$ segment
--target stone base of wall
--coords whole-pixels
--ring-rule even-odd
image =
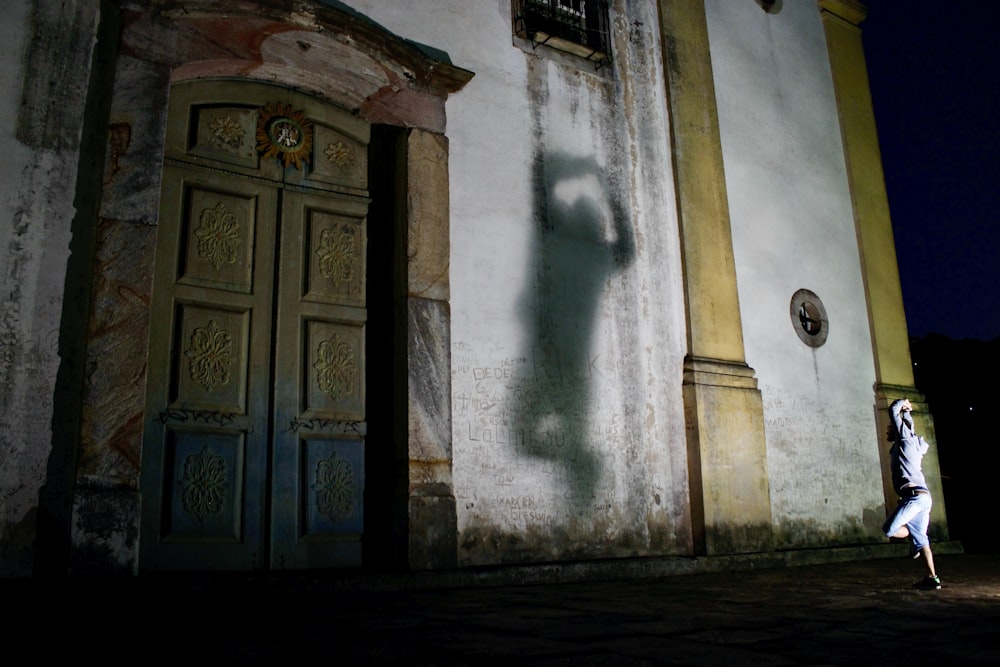
[[[136,489],[93,477],[85,477],[78,480],[72,518],[70,575],[134,575],[138,572],[136,556],[138,552],[140,503],[140,494]]]

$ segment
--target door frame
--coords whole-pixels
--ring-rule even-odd
[[[142,558],[145,569],[293,569],[361,565],[366,460],[365,352],[366,322],[368,124],[330,104],[287,88],[252,81],[192,80],[172,85],[151,320],[147,413],[160,416],[144,423]],[[300,137],[293,161],[268,142],[273,128],[285,126]],[[208,387],[196,380],[191,354],[212,364],[196,368],[213,371]],[[212,326],[226,349],[208,348],[215,339],[205,340],[192,352],[192,332],[206,339]],[[373,455],[371,467],[379,477],[390,470]],[[334,343],[347,349],[325,358],[321,350]],[[388,405],[378,416],[394,422]],[[324,389],[324,376],[337,381]],[[383,451],[392,442],[375,443]]]
[[[405,294],[392,308],[399,326],[395,351],[396,404],[406,408],[394,425],[403,477],[394,499],[393,562],[409,570],[451,567],[457,563],[455,498],[451,473],[450,328],[448,273],[448,143],[445,135],[445,100],[471,80],[473,73],[454,66],[443,51],[423,48],[346,8],[314,0],[306,25],[301,12],[276,8],[265,0],[214,3],[210,9],[198,0],[174,0],[169,7],[133,7],[122,11],[120,46],[110,65],[115,74],[107,83],[110,102],[111,147],[101,198],[91,322],[87,343],[87,375],[81,401],[80,456],[73,496],[73,530],[70,540],[71,559],[95,570],[142,569],[138,549],[139,483],[144,422],[157,416],[144,414],[145,361],[130,342],[149,336],[148,303],[151,288],[164,134],[170,83],[196,79],[239,79],[281,84],[319,97],[372,124],[394,128],[391,148],[400,178],[394,185],[396,250]],[[379,71],[391,76],[391,85],[357,76],[361,71]],[[343,57],[325,58],[323,70],[316,70],[317,54],[325,50]],[[117,407],[116,429],[106,427],[108,405]],[[131,350],[129,359],[115,356],[120,349]],[[107,549],[110,540],[121,541],[116,550]],[[310,44],[310,48],[286,48],[282,45]],[[224,21],[225,32],[210,29]],[[253,39],[259,48],[245,48]]]

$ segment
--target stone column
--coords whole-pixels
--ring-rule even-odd
[[[888,406],[898,398],[909,398],[913,404],[916,429],[933,445],[924,459],[924,470],[935,501],[932,517],[932,533],[941,539],[948,536],[933,420],[922,395],[915,388],[898,266],[860,26],[867,14],[866,6],[856,0],[819,0],[826,36],[837,103],[860,252],[876,370],[875,400],[886,502],[890,508],[897,504],[889,473],[889,444],[885,437],[890,420]]]
[[[412,570],[454,567],[457,562],[457,518],[452,473],[452,462],[449,257],[450,253],[449,218],[448,155],[447,139],[441,135],[414,129],[407,134],[405,153],[406,186],[401,202],[405,208],[405,228],[401,233],[405,243],[406,289],[406,355],[408,483],[406,494],[407,530],[407,561]]]
[[[659,4],[666,84],[673,143],[674,171],[683,253],[688,347],[683,382],[687,435],[694,548],[700,554],[753,552],[769,549],[773,541],[762,402],[753,369],[746,365],[716,101],[704,4],[702,0],[664,0]]]

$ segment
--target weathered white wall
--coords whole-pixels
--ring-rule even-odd
[[[399,35],[446,50],[456,65],[476,72],[472,81],[448,101],[451,187],[451,283],[453,371],[454,480],[458,502],[460,559],[465,563],[674,552],[689,541],[683,412],[680,391],[684,312],[655,4],[615,2],[616,75],[565,55],[550,57],[513,44],[509,2],[436,2],[415,20],[409,1],[354,1],[349,4]]]
[[[779,538],[804,545],[842,539],[853,534],[876,535],[884,514],[874,406],[874,365],[852,209],[821,17],[816,2],[786,1],[778,14],[765,14],[756,3],[709,0],[707,10],[747,359],[758,375],[764,403],[771,497]],[[789,314],[790,298],[802,287],[819,295],[829,315],[829,337],[824,345],[815,349],[799,341]]]
[[[29,458],[24,451],[29,443],[23,410],[23,387],[30,382],[20,364],[24,353],[26,333],[21,316],[22,301],[20,279],[25,251],[23,247],[24,230],[15,222],[22,202],[18,187],[22,180],[21,172],[30,162],[31,151],[16,140],[19,95],[8,94],[0,97],[0,150],[5,157],[0,163],[0,292],[0,575],[25,574],[30,572],[30,556],[22,539],[16,534],[34,530],[34,516],[28,516],[44,472],[44,450]],[[27,7],[27,2],[6,2],[0,10],[0,89],[19,92],[24,74],[22,64]],[[16,548],[5,545],[14,541],[22,543]],[[51,350],[51,345],[42,343],[41,350]],[[37,237],[29,244],[37,247]]]
[[[347,4],[403,37],[442,49],[476,77],[447,101],[450,173],[453,456],[462,564],[690,552],[690,534],[681,371],[685,349],[683,293],[656,4],[642,0],[613,1],[614,72],[519,43],[510,34],[510,0],[436,0],[415,10],[412,0],[347,0]],[[874,371],[852,215],[822,27],[815,2],[786,1],[780,14],[766,15],[754,2],[707,1],[748,364],[756,369],[764,400],[773,513],[781,541],[799,546],[877,534],[883,504],[872,395]],[[0,575],[30,573],[37,510],[53,448],[53,400],[60,363],[58,343],[71,241],[78,156],[98,6],[87,1],[11,0],[0,5],[0,84],[13,93],[0,100],[0,326]],[[790,296],[801,287],[819,293],[830,315],[831,337],[821,348],[806,347],[796,336],[788,312]],[[91,428],[99,428],[99,414],[82,415]],[[136,218],[129,212],[101,211],[106,217]]]
[[[8,93],[0,98],[0,212],[0,575],[22,575],[31,573],[39,493],[45,481],[52,443],[53,398],[59,362],[58,345],[65,275],[69,249],[80,134],[97,13],[93,2],[58,2],[54,0],[5,0],[0,6],[0,88]]]

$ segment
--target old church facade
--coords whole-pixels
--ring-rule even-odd
[[[96,3],[19,0],[6,4],[1,77],[13,94],[1,103],[4,189],[0,210],[0,571],[4,575],[367,568],[417,570],[635,558],[686,558],[871,548],[886,543],[879,529],[894,498],[887,476],[887,406],[898,397],[912,398],[922,430],[933,438],[933,421],[914,386],[898,273],[861,41],[866,7],[855,0],[433,0],[104,0]],[[948,538],[934,449],[926,462],[936,499],[932,537]]]

